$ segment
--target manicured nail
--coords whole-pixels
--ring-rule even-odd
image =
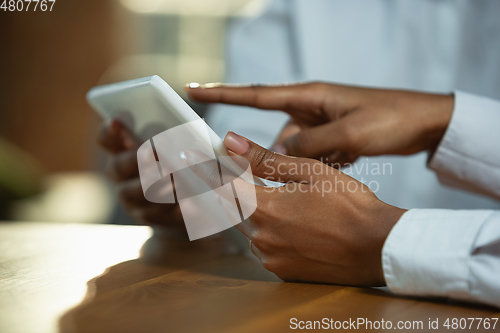
[[[248,151],[249,147],[249,143],[242,137],[232,132],[228,132],[224,140],[224,143],[227,148],[237,154],[242,155]]]
[[[222,83],[208,83],[200,85],[201,88],[206,89],[219,87],[223,85]]]
[[[218,83],[212,83],[200,84],[196,82],[192,82],[185,85],[184,90],[188,92],[191,89],[206,89],[218,87],[222,86],[224,84]]]
[[[200,84],[196,82],[193,82],[186,84],[185,88],[194,89],[196,89],[200,87]]]
[[[285,146],[281,144],[275,144],[270,150],[274,151],[275,152],[283,155],[287,155],[287,150]]]

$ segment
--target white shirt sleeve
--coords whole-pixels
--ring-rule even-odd
[[[392,229],[385,242],[382,253],[383,270],[387,285],[392,292],[411,295],[444,297],[487,304],[500,307],[500,211],[482,210],[460,210],[414,209],[405,213]],[[437,172],[440,180],[446,184],[495,197],[500,198],[500,118],[500,103],[493,100],[459,92],[455,93],[455,107],[451,122],[440,145],[429,163],[429,167]]]
[[[500,307],[500,212],[479,210],[462,211],[430,209],[416,209],[406,212],[391,231],[383,247],[382,256],[384,274],[387,285],[391,291],[401,294],[421,296],[447,297],[461,300],[484,303]]]
[[[487,195],[500,200],[500,102],[495,100],[457,91],[455,95],[455,105],[451,121],[441,142],[429,163],[429,168],[436,172],[441,183],[470,191]]]

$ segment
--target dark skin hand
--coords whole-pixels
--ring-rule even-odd
[[[257,188],[257,209],[249,220],[237,226],[254,243],[253,250],[266,268],[285,280],[368,286],[385,285],[381,259],[383,245],[390,231],[406,210],[383,203],[367,187],[339,171],[312,159],[292,158],[281,154],[320,159],[339,166],[354,162],[358,157],[388,154],[408,155],[423,151],[435,151],[452,116],[454,96],[429,94],[404,91],[361,88],[322,83],[277,86],[229,86],[213,84],[186,89],[190,97],[197,102],[234,104],[287,112],[291,117],[274,146],[274,150],[283,154],[274,153],[230,132],[224,141],[228,149],[250,161],[254,175],[288,183],[281,191]],[[325,194],[313,189],[316,181],[334,184],[358,184],[349,188],[344,187]],[[325,171],[319,175],[303,172],[297,175],[293,166],[297,163],[315,165]],[[279,165],[282,172],[277,173]]]
[[[326,163],[341,165],[354,162],[359,156],[371,156],[389,154],[407,155],[427,150],[433,151],[439,143],[451,118],[454,102],[454,96],[421,93],[405,91],[363,88],[316,82],[311,83],[277,86],[229,86],[221,84],[202,85],[198,88],[185,87],[191,98],[199,102],[212,103],[223,103],[249,106],[262,109],[282,110],[292,117],[281,133],[272,150],[288,155],[319,159]]]
[[[383,203],[364,185],[338,171],[312,159],[297,159],[274,153],[230,132],[224,142],[230,151],[237,153],[249,160],[254,174],[265,178],[289,182],[281,191],[263,187],[257,187],[257,209],[250,219],[236,226],[253,241],[252,250],[266,268],[284,280],[343,284],[350,285],[379,286],[385,284],[380,255],[385,238],[404,210]],[[117,185],[120,200],[126,209],[141,222],[148,224],[159,224],[177,230],[185,230],[178,205],[150,203],[144,198],[138,176],[136,153],[139,143],[119,121],[112,121],[108,126],[104,126],[99,137],[99,142],[110,154],[108,175]],[[348,190],[323,194],[312,184],[317,181],[334,184],[340,181],[357,185],[354,193]],[[290,176],[288,171],[296,163],[303,163],[323,169],[324,175],[308,174]],[[211,176],[217,173],[207,172]]]
[[[109,155],[109,160],[107,170],[107,177],[116,184],[118,195],[121,203],[130,215],[139,222],[150,225],[160,225],[172,229],[172,232],[181,235],[181,238],[187,238],[181,212],[178,204],[164,204],[152,203],[146,200],[143,193],[140,181],[137,160],[137,150],[140,145],[140,140],[135,137],[122,123],[117,120],[113,120],[103,126],[98,137],[98,143]]]
[[[365,286],[380,286],[385,284],[381,260],[382,247],[391,229],[405,211],[382,202],[367,187],[341,172],[313,159],[294,158],[271,152],[233,133],[229,133],[224,142],[230,151],[245,158],[250,162],[254,175],[288,183],[279,190],[257,186],[257,209],[250,219],[236,226],[253,242],[253,251],[267,269],[288,281],[303,281]],[[322,83],[311,83],[297,85],[265,87],[227,87],[216,85],[187,90],[192,99],[202,102],[215,102],[250,106],[273,110],[284,110],[293,118],[280,135],[275,149],[283,153],[320,159],[329,158],[328,162],[343,164],[352,162],[360,155],[401,154],[405,155],[436,148],[447,127],[453,108],[453,96],[351,87]],[[138,178],[136,155],[137,143],[121,124],[115,122],[104,128],[99,141],[113,155],[109,175],[119,184],[121,200],[130,212],[147,223],[157,222],[175,227],[183,223],[176,205],[150,204],[144,199]],[[336,190],[320,191],[314,184],[318,183],[332,186]],[[298,174],[293,172],[298,164],[312,167]],[[195,153],[187,151],[187,159],[196,159]],[[204,170],[197,170],[200,177],[204,178]],[[321,168],[321,173],[306,171]],[[205,178],[217,173],[209,172]]]
[[[273,188],[252,185],[242,180],[235,180],[235,186],[242,190],[238,195],[240,202],[255,188],[257,203],[257,207],[250,219],[235,226],[252,241],[252,251],[261,261],[264,267],[286,281],[299,281],[361,286],[385,286],[381,255],[383,245],[391,229],[405,211],[380,201],[368,187],[339,171],[313,159],[288,157],[265,149],[246,139],[231,132],[226,137],[224,142],[230,153],[239,155],[249,161],[254,175],[272,180],[286,182],[285,187]],[[197,175],[214,188],[220,187],[220,175],[205,164],[199,162],[205,160],[198,152],[186,152],[186,162]],[[230,201],[218,200],[222,206]],[[302,168],[303,172],[299,174],[293,171]]]

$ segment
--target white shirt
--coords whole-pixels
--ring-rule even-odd
[[[446,297],[468,301],[480,302],[500,307],[500,211],[484,210],[413,209],[406,212],[392,229],[384,245],[382,253],[384,274],[389,289],[394,292],[409,295],[420,295]],[[455,95],[455,106],[452,119],[443,139],[429,164],[443,182],[469,190],[479,192],[500,200],[500,102],[464,93],[458,92]]]

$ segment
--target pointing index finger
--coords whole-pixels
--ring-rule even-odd
[[[193,100],[204,103],[220,103],[249,106],[262,109],[275,110],[282,110],[287,112],[292,109],[298,104],[305,104],[315,102],[310,93],[310,84],[280,85],[232,85],[216,83],[204,85],[189,84],[184,88]]]

